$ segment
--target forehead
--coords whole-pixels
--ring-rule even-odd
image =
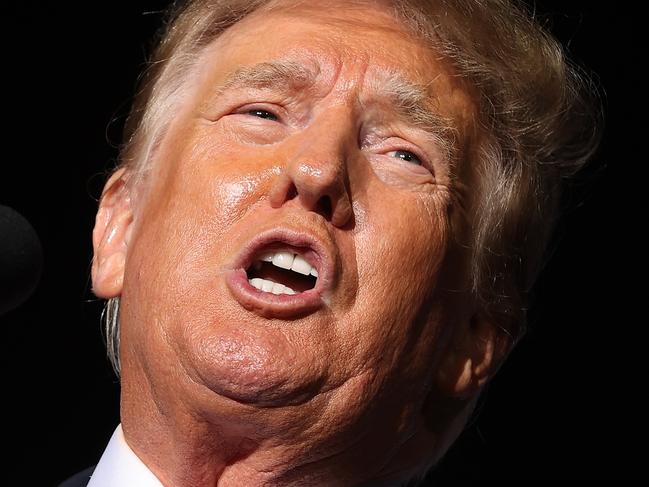
[[[362,87],[379,89],[399,79],[405,85],[421,87],[433,102],[451,98],[454,105],[470,105],[465,89],[452,75],[443,59],[426,43],[412,34],[403,22],[399,20],[384,6],[353,2],[330,2],[324,7],[312,4],[301,3],[280,7],[259,9],[229,29],[208,48],[205,54],[204,65],[209,66],[208,84],[214,86],[224,82],[241,68],[271,61],[302,66],[302,71],[317,79],[325,86],[341,79],[343,88]]]
[[[335,65],[351,58],[359,65],[389,64],[402,66],[406,69],[411,69],[430,56],[430,52],[401,26],[385,9],[377,7],[342,6],[338,9],[301,6],[288,9],[260,9],[244,19],[224,34],[218,41],[219,47],[237,55],[234,63],[253,64],[261,57],[275,57],[291,55],[303,58],[303,62],[315,64],[324,71],[341,67]]]

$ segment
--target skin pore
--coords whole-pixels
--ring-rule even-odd
[[[451,147],[462,147],[472,129],[473,104],[436,55],[408,32],[381,6],[342,4],[338,7],[293,6],[268,12],[260,9],[229,29],[203,52],[185,92],[181,109],[174,117],[144,182],[133,183],[127,170],[118,171],[106,185],[94,234],[93,288],[99,297],[121,296],[122,425],[128,444],[166,486],[325,485],[329,486],[394,485],[424,460],[438,458],[461,429],[476,394],[498,365],[493,353],[494,329],[473,306],[463,287],[462,267],[452,248],[451,220],[456,202],[451,182]],[[260,235],[279,232],[313,241],[322,264],[320,295],[309,308],[277,307],[270,298],[250,299],[232,283],[244,250]],[[459,405],[443,415],[442,400]]]

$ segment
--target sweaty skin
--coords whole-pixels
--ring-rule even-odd
[[[451,160],[440,133],[414,123],[386,94],[396,79],[425,89],[426,98],[418,108],[452,124],[459,148],[472,128],[473,104],[436,55],[381,7],[327,4],[327,9],[305,5],[269,12],[260,9],[233,26],[204,50],[183,94],[182,102],[143,182],[121,170],[108,182],[95,227],[94,291],[100,297],[121,296],[122,423],[127,442],[166,486],[319,486],[394,485],[424,459],[438,457],[463,425],[462,407],[442,414],[442,401],[453,400],[465,407],[489,375],[493,361],[489,348],[492,326],[482,322],[462,286],[462,268],[453,261],[451,223],[457,203],[451,181]],[[280,312],[268,298],[248,299],[231,284],[244,248],[260,234],[279,230],[316,240],[326,262],[322,295],[313,310],[291,305]],[[268,66],[301,67],[300,79],[277,84],[263,79]],[[256,76],[241,75],[241,67],[251,67]]]

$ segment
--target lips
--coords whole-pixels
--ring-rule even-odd
[[[243,248],[226,277],[228,287],[233,296],[245,308],[262,316],[270,318],[295,318],[314,312],[325,305],[332,286],[335,266],[333,247],[327,239],[321,239],[310,233],[289,229],[275,229],[260,233]]]

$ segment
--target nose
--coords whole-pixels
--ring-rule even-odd
[[[349,124],[340,122],[340,118],[330,117],[329,121],[314,121],[311,127],[299,135],[296,142],[285,155],[285,163],[270,192],[270,205],[277,209],[292,200],[296,200],[307,210],[319,213],[337,227],[344,227],[352,219],[352,208],[349,185],[348,161],[356,138],[353,134],[353,127]]]

